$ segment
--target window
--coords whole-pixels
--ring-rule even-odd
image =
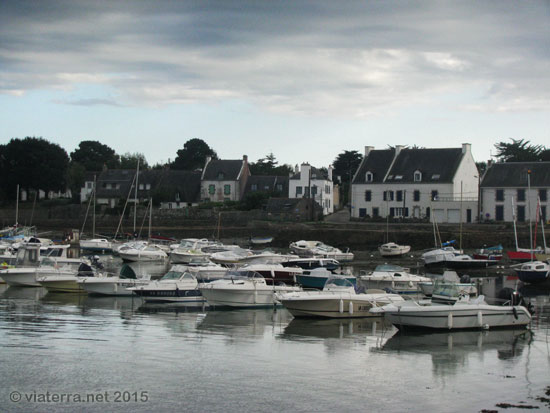
[[[326,185],[325,191],[328,195],[329,194],[331,193],[331,189],[330,185]]]
[[[277,184],[276,187],[277,191],[282,192],[283,188],[283,184]]]
[[[517,208],[517,218],[518,222],[525,222],[525,206],[523,205],[518,205]]]
[[[315,196],[317,193],[317,186],[314,185],[311,189],[312,196]]]
[[[496,192],[496,201],[504,201],[504,190],[502,189],[497,189]]]
[[[92,182],[88,182],[87,181],[86,186],[88,189],[92,189],[93,185],[93,184]]]
[[[176,201],[180,201],[180,196],[179,192],[177,193],[175,193],[175,199]]]
[[[224,185],[224,195],[229,195],[231,192],[231,186],[229,185]]]
[[[143,190],[144,189],[144,185],[143,184],[139,184],[139,190]]]
[[[301,195],[302,195],[302,188],[301,186],[297,186],[296,189],[296,196]]]
[[[517,196],[518,202],[524,202],[525,200],[525,189],[518,189],[517,192]]]
[[[310,187],[304,187],[304,195],[306,198],[310,196]]]
[[[439,180],[440,178],[440,174],[433,174],[431,178],[433,180]]]
[[[390,214],[389,212],[390,217],[394,217],[395,215],[395,208],[391,207],[390,210]]]
[[[383,201],[387,201],[387,191],[384,191],[383,194]]]
[[[539,197],[541,202],[546,202],[547,200],[547,193],[546,189],[539,189]]]
[[[366,174],[366,181],[368,182],[372,182],[373,180],[373,176],[372,172],[368,171]]]
[[[504,206],[502,205],[496,205],[495,210],[495,220],[498,221],[503,221],[504,219]]]
[[[213,195],[215,192],[215,185],[211,184],[210,186],[209,184],[209,188],[208,190],[209,194]]]
[[[360,208],[359,211],[359,217],[364,218],[362,217],[366,217],[366,208]]]
[[[270,188],[269,185],[265,185],[264,188],[265,191],[269,191]]]
[[[401,175],[396,175],[395,178],[395,180],[402,180],[403,176]]]
[[[415,202],[419,202],[420,200],[420,191],[418,190],[414,190],[413,195],[413,199]]]
[[[400,191],[396,191],[396,199],[398,202],[403,201],[403,191],[399,190]]]
[[[419,171],[415,171],[414,174],[414,182],[421,182],[422,178],[422,173]]]
[[[392,191],[388,191],[389,193],[389,200],[392,201],[394,200],[394,192]]]
[[[225,174],[223,172],[219,172],[217,176],[217,178],[221,180],[225,178]]]
[[[379,215],[379,208],[373,208],[373,217],[378,217]]]
[[[438,199],[438,191],[436,190],[432,190],[431,193],[431,200],[434,201]]]
[[[384,191],[383,194],[383,200],[386,201],[393,201],[394,199],[394,195],[393,191]]]
[[[251,191],[257,191],[257,184],[251,184]]]
[[[542,218],[543,222],[546,222],[547,215],[546,214],[546,206],[541,206],[541,220]]]
[[[151,184],[147,183],[145,186],[146,191],[147,190],[150,190],[151,188]]]
[[[365,201],[367,202],[371,202],[372,194],[370,190],[366,190],[368,191],[365,191]]]
[[[116,183],[116,189],[120,189],[120,183]]]

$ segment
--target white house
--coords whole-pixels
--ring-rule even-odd
[[[548,218],[547,209],[549,204],[548,197],[550,190],[550,162],[511,162],[509,163],[498,163],[490,164],[483,178],[480,186],[481,198],[481,216],[483,220],[491,220],[512,222],[515,216],[518,222],[528,221],[530,217],[534,222],[537,216],[536,211],[538,200],[540,200],[540,211],[545,222]]]
[[[200,197],[202,201],[222,202],[229,201],[239,201],[242,199],[248,178],[250,174],[246,155],[243,155],[243,160],[212,160],[208,156],[201,178],[201,188]]]
[[[426,218],[441,223],[473,222],[478,212],[478,194],[479,174],[472,155],[470,144],[463,144],[461,148],[410,149],[399,145],[391,149],[376,150],[371,146],[365,146],[365,156],[352,180],[352,195],[351,216],[357,218],[369,216],[374,217]]]
[[[296,166],[294,174],[289,179],[289,198],[310,198],[310,195],[323,209],[323,215],[331,214],[334,210],[334,191],[332,178],[333,168],[329,165],[326,173],[318,169],[313,167],[307,163],[302,163],[300,169]]]

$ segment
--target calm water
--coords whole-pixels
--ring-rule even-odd
[[[526,291],[537,309],[530,331],[510,330],[404,335],[379,320],[327,321],[294,319],[286,310],[191,311],[181,307],[144,305],[138,298],[99,298],[66,294],[51,294],[40,288],[17,289],[0,286],[0,411],[7,411],[269,411],[328,412],[341,411],[426,412],[477,412],[483,409],[504,410],[496,407],[497,403],[537,406],[541,412],[550,410],[550,401],[541,400],[550,385],[550,300],[548,292]],[[109,401],[75,404],[73,395],[70,403],[44,403],[46,391],[52,394],[106,395]],[[480,279],[479,286],[489,296],[504,286],[514,286],[516,280],[506,277]],[[9,400],[18,391],[24,400],[16,403]],[[526,410],[513,407],[506,412]]]

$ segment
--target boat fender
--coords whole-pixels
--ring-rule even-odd
[[[478,311],[477,316],[477,321],[479,326],[482,327],[483,325],[483,319],[482,312],[480,311]]]
[[[349,314],[352,315],[354,310],[353,307],[353,303],[351,300],[349,303]]]
[[[413,288],[411,287],[413,287],[413,282],[411,281],[409,281],[409,287]]]
[[[452,329],[453,327],[453,317],[452,313],[449,313],[448,318],[448,329]]]
[[[513,307],[513,312],[514,318],[517,320],[518,319],[518,315],[516,307]]]
[[[340,299],[339,304],[339,313],[341,313],[342,315],[344,308],[344,304],[342,299]]]

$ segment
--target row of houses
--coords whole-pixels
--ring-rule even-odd
[[[550,162],[508,163],[491,163],[483,176],[479,174],[471,149],[471,144],[465,143],[459,148],[408,148],[400,145],[380,150],[366,145],[364,157],[352,180],[350,203],[351,218],[394,218],[428,220],[445,223],[492,221],[512,221],[515,217],[520,222],[536,216],[538,201],[541,205],[540,212],[546,222],[547,217],[548,195],[550,188]],[[331,214],[340,205],[337,177],[333,177],[333,167],[317,168],[307,163],[297,166],[289,176],[254,176],[250,173],[247,156],[240,160],[215,160],[208,158],[200,171],[148,170],[139,172],[136,185],[136,170],[105,170],[97,175],[97,203],[112,207],[137,198],[140,203],[154,196],[162,198],[161,208],[173,209],[195,206],[202,202],[241,201],[247,193],[266,192],[275,200],[270,205],[283,205],[290,211],[298,208],[297,200],[308,200],[324,215]],[[92,193],[93,179],[90,175],[81,193],[81,201],[86,202]],[[306,201],[300,208],[309,208]]]

